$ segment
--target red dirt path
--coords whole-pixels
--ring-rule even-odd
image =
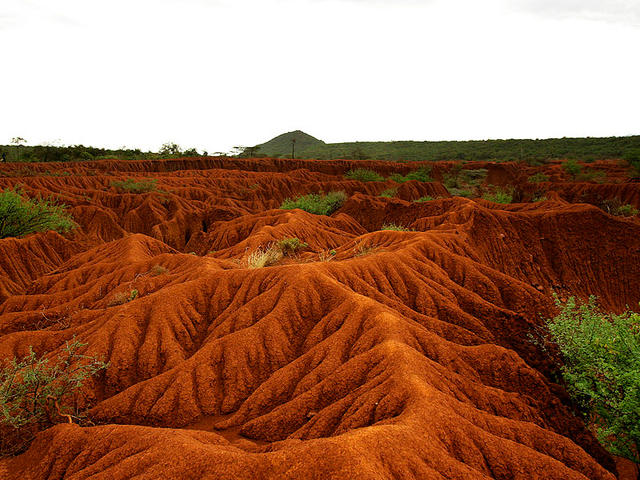
[[[341,176],[356,164],[385,173],[410,171],[415,165],[379,162],[252,160],[200,158],[157,161],[34,164],[26,177],[22,166],[0,165],[0,189],[21,183],[25,192],[59,195],[81,227],[64,237],[53,232],[0,241],[0,360],[24,356],[31,345],[37,353],[58,352],[73,335],[89,343],[86,352],[111,362],[105,374],[84,386],[94,428],[62,423],[39,434],[27,453],[0,461],[0,479],[89,479],[169,478],[190,479],[615,479],[616,464],[573,413],[566,392],[552,381],[553,365],[527,337],[553,310],[551,295],[596,295],[607,309],[621,310],[640,301],[640,220],[610,216],[592,204],[614,197],[640,207],[640,184],[625,182],[624,168],[611,161],[595,164],[607,174],[606,183],[571,183],[558,165],[536,168],[512,164],[471,163],[467,168],[487,168],[492,185],[514,185],[524,201],[543,188],[549,201],[502,205],[450,196],[440,182],[401,184],[396,199],[378,196],[394,182],[359,183]],[[286,196],[341,189],[350,195],[344,206],[330,217],[277,209]],[[275,266],[252,270],[242,264],[248,253],[288,236],[308,242],[308,250]],[[109,186],[112,180],[129,178],[158,178],[159,193],[121,194]],[[113,305],[114,295],[136,289],[140,296],[127,304]],[[525,179],[537,170],[551,175],[550,181],[532,187]],[[415,232],[379,231],[388,222],[404,224]],[[434,177],[439,181],[452,163],[435,164]],[[421,204],[409,201],[426,195],[446,197]],[[153,273],[159,264],[167,273]]]

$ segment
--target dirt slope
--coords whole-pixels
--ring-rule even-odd
[[[527,337],[553,310],[550,295],[598,295],[605,306],[618,311],[640,301],[640,221],[611,216],[592,204],[567,202],[591,188],[638,203],[640,184],[622,183],[622,170],[607,163],[609,183],[572,184],[561,173],[545,185],[550,201],[505,205],[450,196],[441,183],[402,183],[395,199],[378,196],[383,190],[396,186],[392,181],[361,183],[342,178],[356,163],[385,173],[408,172],[411,166],[380,162],[197,159],[33,165],[27,177],[13,165],[0,165],[0,189],[20,183],[28,194],[58,195],[68,205],[81,228],[66,236],[50,233],[0,241],[0,360],[25,355],[31,345],[37,353],[57,352],[74,336],[89,343],[86,352],[111,362],[106,373],[85,385],[83,402],[90,408],[95,426],[86,428],[62,423],[40,434],[26,453],[0,461],[0,479],[127,479],[132,478],[255,479],[615,479],[617,466],[572,412],[566,393],[552,381],[552,364]],[[350,199],[330,217],[277,209],[286,196],[344,189]],[[284,237],[297,237],[310,245],[305,251],[270,268],[247,269],[246,255]],[[482,164],[494,185],[514,184],[526,194],[528,174],[515,164]],[[158,179],[159,193],[120,194],[109,183],[129,177]],[[113,304],[114,296],[136,290],[139,296],[129,303]],[[380,231],[383,223],[403,224],[414,231]],[[433,175],[440,181],[451,163],[436,164]],[[444,198],[422,203],[410,202],[424,196]]]

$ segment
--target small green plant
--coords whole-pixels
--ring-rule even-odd
[[[487,193],[483,195],[483,199],[496,203],[504,204],[508,204],[512,203],[513,199],[513,192],[509,190],[505,189],[498,189],[492,194]]]
[[[389,224],[384,224],[381,228],[381,230],[385,230],[400,231],[406,232],[413,231],[413,230],[405,226],[400,224],[388,223]]]
[[[368,243],[359,243],[354,249],[354,256],[359,257],[374,253],[379,247],[375,245]]]
[[[162,265],[156,264],[150,269],[149,274],[152,276],[159,276],[167,273],[168,269]]]
[[[272,244],[264,248],[260,247],[258,248],[248,256],[246,260],[247,268],[252,269],[262,268],[272,266],[283,259],[283,253],[277,245]]]
[[[589,169],[588,171],[583,171],[576,176],[576,179],[580,181],[594,181],[597,183],[604,183],[606,180],[606,174],[604,171],[600,170]]]
[[[397,188],[389,188],[391,189],[387,189],[380,193],[380,196],[383,197],[388,198],[392,198],[396,195],[397,191]]]
[[[336,255],[337,254],[336,250],[333,250],[333,249],[328,252],[324,252],[319,253],[318,258],[319,256],[319,261],[323,262],[327,262],[332,260]]]
[[[128,193],[136,193],[136,194],[153,192],[157,190],[157,179],[146,179],[138,181],[137,180],[129,178],[123,181],[113,181],[109,184],[118,190],[118,191]]]
[[[301,209],[313,214],[322,215],[329,215],[341,207],[347,199],[346,192],[336,191],[325,194],[310,194],[292,199],[286,199],[282,204],[280,208],[283,209]]]
[[[415,203],[422,203],[434,200],[434,198],[430,196],[423,196],[425,197],[420,197],[420,198],[413,201]]]
[[[376,172],[372,170],[359,168],[348,171],[344,176],[348,179],[355,180],[363,182],[380,181],[384,181],[384,177]]]
[[[27,234],[51,230],[63,233],[75,228],[76,224],[66,210],[66,206],[56,204],[53,200],[40,198],[30,199],[23,196],[22,191],[18,188],[13,189],[5,189],[0,195],[0,238],[15,237],[21,237]]]
[[[0,456],[13,455],[21,452],[26,449],[37,433],[59,422],[63,417],[71,424],[74,419],[82,421],[84,413],[70,405],[76,402],[68,401],[77,397],[85,381],[102,370],[108,368],[108,364],[96,358],[79,353],[87,344],[75,339],[66,343],[62,353],[53,359],[45,354],[38,356],[30,347],[28,355],[20,360],[16,358],[0,367]]]
[[[432,166],[425,166],[411,172],[404,176],[398,173],[393,173],[389,178],[398,183],[402,183],[407,181],[414,180],[422,182],[432,182],[431,174]]]
[[[452,196],[456,196],[468,198],[472,197],[473,195],[472,191],[466,189],[456,188],[448,188],[449,192]]]
[[[531,183],[535,183],[548,182],[550,178],[549,176],[544,174],[540,172],[537,173],[528,177],[528,182]]]
[[[297,238],[292,238],[290,237],[279,240],[276,245],[280,250],[284,256],[289,256],[294,255],[299,251],[309,247],[307,243],[301,241]]]
[[[139,295],[138,289],[133,289],[128,292],[120,292],[116,293],[108,303],[107,306],[111,307],[113,306],[122,305],[126,303],[130,302],[136,299]]]
[[[637,216],[640,212],[634,206],[629,204],[625,204],[618,207],[614,214],[620,216],[629,217],[633,216]]]
[[[568,174],[575,179],[581,172],[583,168],[579,165],[575,159],[570,159],[565,161],[562,165],[563,170]]]
[[[640,463],[639,447],[640,443],[640,313],[626,312],[620,315],[603,313],[598,308],[595,297],[590,297],[588,302],[578,302],[572,296],[565,304],[556,299],[560,314],[547,322],[550,339],[559,349],[564,361],[561,371],[569,392],[580,406],[585,417],[594,429],[600,442],[613,454],[624,457],[636,463]]]

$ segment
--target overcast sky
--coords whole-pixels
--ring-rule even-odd
[[[422,140],[631,135],[640,133],[640,0],[0,0],[0,40],[3,70],[0,74],[0,143],[8,143],[12,136],[23,136],[31,144],[52,142],[112,147],[127,146],[155,150],[166,141],[211,152],[260,143],[286,131],[300,129],[328,142],[363,140]]]

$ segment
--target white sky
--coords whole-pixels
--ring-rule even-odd
[[[640,0],[71,0],[0,0],[0,52],[4,69],[0,74],[0,143],[8,143],[12,136],[24,136],[30,144],[53,142],[111,147],[127,146],[155,150],[166,141],[211,152],[228,150],[234,145],[254,145],[296,128],[329,142],[364,140],[421,140],[630,135],[640,133]]]

